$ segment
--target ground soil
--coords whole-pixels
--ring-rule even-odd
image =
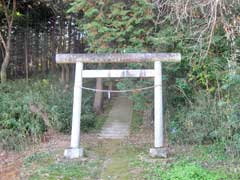
[[[0,151],[0,180],[15,180],[20,179],[20,175],[22,176],[21,179],[26,179],[26,176],[21,172],[21,168],[23,165],[23,159],[36,153],[43,152],[51,152],[58,151],[62,152],[62,159],[63,157],[63,153],[64,149],[68,148],[70,143],[70,135],[59,134],[55,133],[48,137],[47,141],[39,143],[38,145],[32,145],[26,148],[26,150],[21,152],[4,151]],[[122,140],[115,140],[99,139],[97,133],[86,133],[81,135],[82,146],[86,149],[93,149],[95,148],[101,151],[102,155],[107,155],[106,160],[103,164],[102,175],[103,177],[108,176],[108,173],[117,173],[108,168],[120,159],[116,155],[121,145],[126,144],[142,147],[147,145],[148,147],[152,143],[153,137],[152,129],[146,129],[137,133],[131,134],[129,137]],[[116,166],[120,166],[120,164],[115,164]]]

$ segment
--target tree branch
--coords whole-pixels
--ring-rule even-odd
[[[3,11],[5,15],[7,22],[8,26],[10,23],[10,17],[9,17],[7,8],[5,0],[1,0],[2,5],[3,9]]]
[[[4,59],[5,54],[5,50],[2,45],[0,45],[1,55],[2,59]]]
[[[6,51],[7,47],[7,46],[5,41],[2,35],[1,30],[0,33],[0,39],[3,46]]]
[[[9,23],[9,30],[11,31],[12,30],[12,26],[14,18],[14,16],[16,12],[16,0],[13,0],[12,14],[11,15],[9,18],[10,22]],[[10,33],[12,32],[8,32]],[[11,34],[9,34],[9,35],[10,35]]]
[[[5,0],[1,0],[0,2],[1,2],[3,9],[3,11],[5,15],[9,29],[11,29],[13,22],[14,16],[16,12],[16,0],[13,0],[12,5],[12,12],[10,16],[8,13],[9,6],[10,4],[10,0],[7,7],[7,5]]]

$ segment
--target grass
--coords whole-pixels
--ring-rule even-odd
[[[104,146],[105,156],[105,160],[103,164],[103,168],[101,173],[99,177],[101,178],[99,179],[110,180],[123,180],[134,179],[134,173],[130,173],[136,168],[130,166],[131,162],[135,160],[138,153],[138,149],[134,148],[133,146],[127,145],[122,144],[119,140],[114,140],[107,143],[106,142]]]
[[[56,152],[48,153],[43,152],[39,153],[36,153],[25,158],[24,160],[22,172],[25,179],[34,180],[40,180],[44,179],[49,180],[61,179],[65,180],[82,179],[85,177],[90,177],[88,178],[94,179],[96,174],[95,173],[94,168],[100,166],[96,163],[99,161],[95,160],[86,162],[78,160],[70,161],[60,158],[62,157],[62,151],[54,151]]]
[[[86,167],[85,167],[80,163],[75,162],[73,163],[58,163],[52,164],[46,167],[39,168],[35,173],[35,174],[30,177],[29,180],[33,180],[52,179],[62,179],[67,180],[76,179],[80,179],[87,176],[88,174]]]
[[[40,166],[42,165],[49,164],[53,162],[53,155],[51,153],[45,152],[41,152],[39,153],[35,153],[31,155],[24,159],[24,162],[23,162],[26,167],[33,166],[31,165],[36,164]]]
[[[196,146],[174,146],[174,152],[167,159],[154,159],[149,157],[147,148],[140,148],[133,145],[126,144],[119,141],[104,141],[93,147],[88,147],[87,152],[87,157],[82,160],[75,160],[69,161],[62,158],[62,154],[63,150],[49,153],[37,153],[25,158],[23,171],[28,174],[29,180],[41,180],[39,179],[52,180],[58,179],[73,180],[83,179],[124,180],[131,179],[140,180],[144,179],[149,180],[232,180],[240,180],[240,160],[227,157],[224,153],[220,145]]]
[[[177,147],[176,145],[175,153],[166,159],[151,160],[145,155],[140,159],[146,159],[137,163],[141,165],[143,171],[142,175],[145,179],[150,180],[158,179],[171,180],[240,180],[240,173],[239,169],[240,167],[240,163],[239,159],[234,159],[226,156],[223,150],[219,144],[214,145],[210,145],[204,146],[203,145],[195,146],[183,147],[185,146]],[[233,168],[229,167],[235,167]]]
[[[166,180],[210,180],[215,180],[226,179],[227,177],[222,173],[208,170],[198,165],[194,164],[188,164],[180,163],[174,165],[170,168],[166,170],[159,168],[153,168],[153,172],[154,176],[149,176],[151,177],[145,175],[146,178],[147,176],[147,179],[156,179],[160,178]]]

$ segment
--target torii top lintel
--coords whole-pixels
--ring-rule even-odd
[[[56,62],[59,63],[75,63],[79,62],[86,63],[125,63],[130,62],[134,63],[149,62],[157,61],[166,62],[180,62],[181,60],[181,54],[179,53],[101,53],[97,54],[89,53],[85,53],[83,54],[57,54],[56,57]]]

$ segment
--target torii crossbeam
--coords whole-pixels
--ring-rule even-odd
[[[80,145],[80,133],[81,111],[82,89],[82,78],[95,78],[99,77],[103,78],[140,77],[154,77],[154,148],[150,148],[150,155],[154,157],[167,157],[167,152],[164,146],[164,135],[163,118],[162,83],[162,62],[181,62],[181,53],[116,53],[110,54],[104,53],[102,54],[56,54],[56,63],[76,63],[76,68],[74,89],[73,110],[72,120],[71,143],[70,148],[65,150],[64,156],[71,159],[74,158],[79,158],[83,156],[83,149]],[[129,62],[133,63],[154,62],[154,69],[148,70],[83,70],[83,63],[129,63]]]

